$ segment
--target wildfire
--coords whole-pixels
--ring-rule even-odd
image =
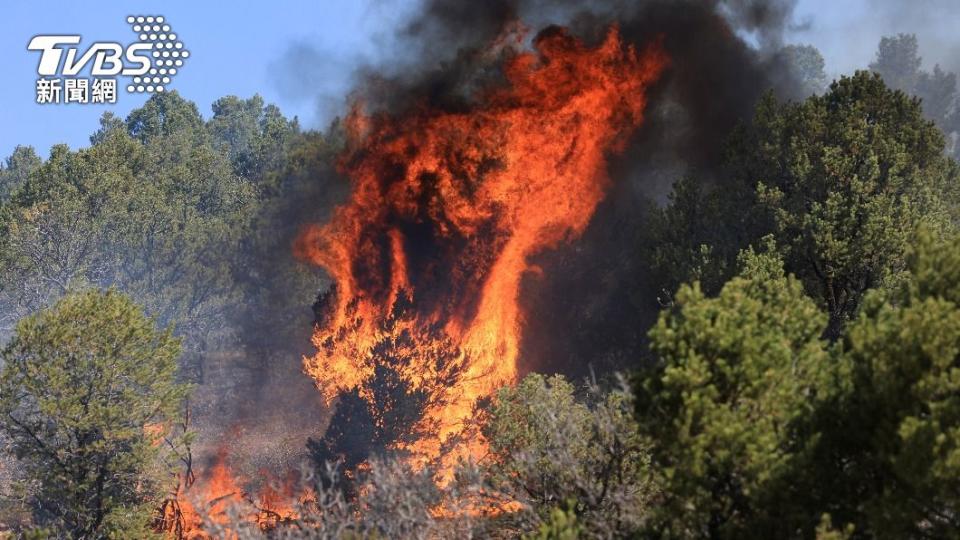
[[[229,466],[226,448],[221,448],[214,463],[197,482],[191,485],[181,482],[175,497],[168,501],[162,510],[162,520],[157,528],[172,538],[194,540],[206,540],[212,537],[204,525],[205,521],[230,531],[235,519],[239,518],[255,524],[264,530],[270,529],[282,522],[296,518],[295,504],[310,497],[309,493],[296,493],[295,486],[299,485],[298,479],[293,474],[280,483],[267,471],[260,471],[263,487],[255,494],[250,494],[242,488],[246,480]]]
[[[422,414],[412,418],[414,426],[382,438],[391,447],[408,451],[415,462],[439,461],[448,480],[455,458],[481,456],[485,443],[476,439],[458,443],[455,437],[473,414],[475,401],[516,380],[524,314],[518,298],[524,274],[541,272],[529,262],[531,256],[581,236],[609,185],[605,162],[642,123],[647,91],[669,61],[657,41],[641,52],[623,43],[615,27],[593,48],[558,27],[546,30],[534,40],[532,52],[512,49],[521,42],[519,25],[494,43],[486,56],[504,55],[505,84],[478,93],[464,110],[438,110],[425,103],[403,115],[365,114],[357,105],[347,120],[348,144],[338,163],[353,184],[352,195],[327,224],[306,226],[293,247],[297,256],[325,268],[336,284],[323,300],[313,338],[318,353],[304,360],[304,367],[330,402],[350,391],[382,415],[373,422],[379,430],[410,411],[397,395],[414,396]],[[244,491],[245,479],[230,468],[224,446],[213,465],[194,482],[185,482],[163,509],[158,528],[177,538],[209,538],[203,522],[229,526],[232,512],[266,530],[296,516],[295,504],[312,498],[309,492],[296,493],[297,478],[267,482],[255,496]],[[478,502],[466,512],[493,514],[512,511],[513,501]],[[454,515],[443,506],[433,509],[437,516]]]
[[[516,380],[524,312],[518,301],[522,276],[533,271],[530,256],[581,236],[608,187],[607,157],[621,150],[628,136],[642,123],[647,91],[668,62],[658,42],[640,52],[622,42],[616,27],[594,48],[558,28],[550,28],[534,39],[532,52],[507,49],[503,72],[507,84],[478,92],[464,110],[438,110],[426,102],[406,114],[365,114],[358,105],[348,120],[349,142],[338,166],[352,180],[352,196],[326,224],[306,227],[295,244],[295,254],[324,268],[334,281],[312,338],[318,353],[304,360],[304,368],[329,400],[351,390],[367,401],[377,399],[369,384],[381,369],[393,370],[410,392],[434,397],[422,400],[425,412],[419,423],[431,434],[412,441],[398,439],[391,444],[425,460],[439,458],[442,446],[471,416],[475,401]],[[479,456],[483,444],[474,440],[454,454]],[[498,40],[498,47],[517,40]]]

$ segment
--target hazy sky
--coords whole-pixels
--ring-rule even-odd
[[[25,49],[33,34],[81,34],[84,44],[99,40],[129,42],[134,37],[125,21],[127,14],[163,15],[192,54],[170,86],[197,104],[206,117],[215,98],[231,94],[247,97],[258,92],[289,115],[298,115],[308,128],[325,124],[342,107],[354,67],[387,54],[403,54],[392,50],[391,31],[416,9],[416,0],[286,0],[218,2],[171,0],[160,2],[76,2],[67,0],[5,2],[0,29],[0,156],[8,156],[17,144],[31,144],[45,157],[51,145],[63,141],[75,148],[86,144],[103,111],[110,110],[121,116],[143,103],[146,97],[121,91],[116,106],[34,104],[39,54]],[[787,42],[815,44],[824,54],[831,77],[866,65],[872,59],[880,36],[898,32],[920,33],[925,60],[947,63],[952,69],[960,68],[960,40],[954,35],[960,26],[960,0],[799,0]]]
[[[936,62],[955,71],[960,70],[960,0],[799,0],[795,13],[795,29],[787,37],[789,42],[809,43],[818,47],[826,59],[828,74],[834,76],[864,67],[873,59],[881,36],[899,33],[914,33],[918,35],[925,68],[932,68]]]

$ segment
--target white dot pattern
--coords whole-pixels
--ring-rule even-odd
[[[172,66],[182,67],[184,63],[183,59],[189,57],[189,51],[185,50],[182,42],[178,41],[178,34],[171,32],[172,28],[169,23],[165,24],[165,18],[161,16],[132,15],[126,17],[126,21],[137,35],[139,41],[149,44],[153,49],[150,53],[152,61],[146,74],[140,76],[132,77],[132,84],[126,86],[127,92],[138,93],[164,92],[178,70]]]

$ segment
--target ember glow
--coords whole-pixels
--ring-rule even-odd
[[[365,114],[358,105],[348,121],[349,143],[338,164],[352,182],[352,198],[337,209],[329,223],[306,227],[295,244],[295,254],[324,268],[336,284],[326,299],[313,338],[318,353],[305,359],[305,369],[332,403],[341,392],[359,388],[362,399],[377,399],[362,384],[387,363],[411,389],[429,395],[421,423],[431,423],[433,435],[413,441],[396,441],[395,446],[425,460],[439,458],[442,443],[460,430],[478,398],[490,396],[496,388],[516,381],[524,312],[518,298],[524,274],[539,271],[528,262],[531,256],[580,236],[610,184],[605,162],[642,123],[647,91],[668,61],[657,41],[641,52],[623,43],[614,27],[595,48],[554,26],[533,39],[533,50],[512,50],[503,43],[520,43],[517,39],[497,40],[498,53],[505,55],[505,84],[478,93],[465,110],[437,110],[425,101],[406,114]],[[455,453],[477,457],[483,446],[475,440]]]

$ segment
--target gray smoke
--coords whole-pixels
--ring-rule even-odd
[[[953,0],[916,0],[908,2],[900,0],[865,0],[861,2],[814,2],[817,12],[800,15],[806,19],[804,27],[788,29],[788,40],[810,43],[818,47],[825,56],[830,77],[851,73],[854,69],[865,69],[874,58],[881,37],[905,33],[916,34],[924,61],[923,69],[930,70],[938,64],[947,71],[960,72],[960,36],[956,33],[960,23],[960,4]]]

